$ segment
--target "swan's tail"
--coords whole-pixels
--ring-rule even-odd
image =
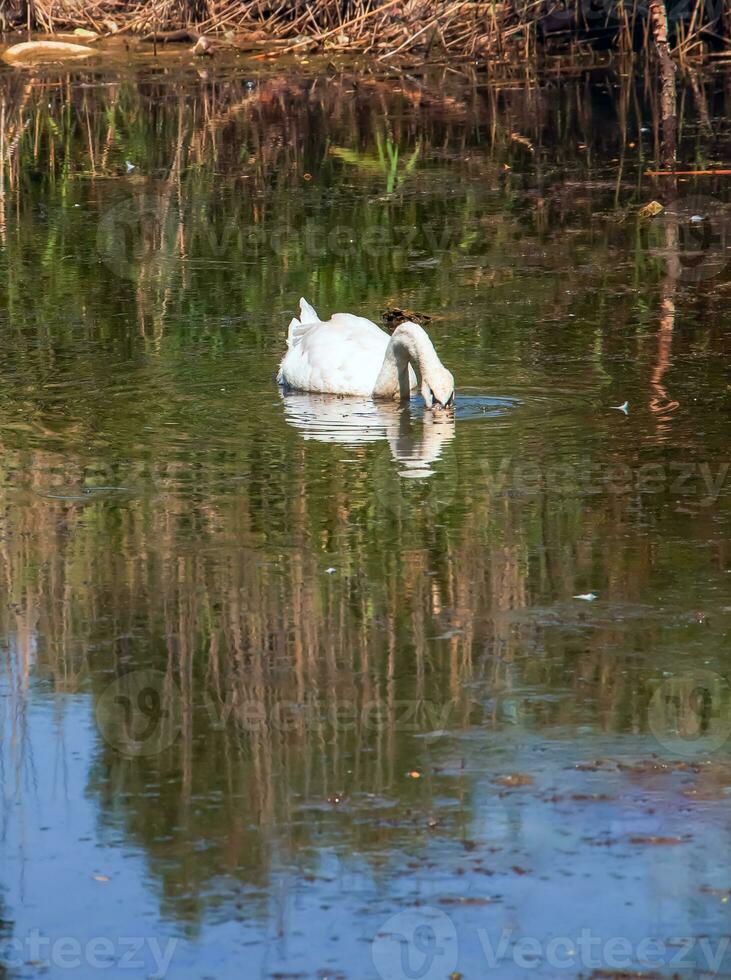
[[[315,323],[320,322],[317,312],[314,309],[303,297],[300,301],[300,318],[293,318],[289,326],[287,344],[289,348],[295,347],[300,341],[307,331],[306,328]]]
[[[302,324],[305,324],[319,322],[319,316],[313,307],[302,297],[300,300],[300,320]]]

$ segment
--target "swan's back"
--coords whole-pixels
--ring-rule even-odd
[[[290,325],[287,338],[288,350],[280,365],[277,382],[291,388],[307,391],[334,394],[371,396],[390,340],[388,334],[366,318],[344,313],[334,314],[329,321],[320,321],[314,309],[303,299],[300,303],[301,313],[300,319],[295,318]]]

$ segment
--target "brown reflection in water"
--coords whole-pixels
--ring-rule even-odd
[[[579,613],[563,613],[569,636],[549,628],[555,614],[530,613],[543,596],[575,592],[601,553],[623,602],[640,593],[653,567],[652,545],[626,542],[630,500],[613,513],[602,505],[583,511],[578,532],[572,531],[572,509],[559,497],[524,503],[473,488],[466,520],[448,531],[421,524],[387,524],[388,548],[378,555],[359,527],[350,495],[335,491],[328,507],[327,535],[338,554],[336,575],[324,576],[320,537],[310,521],[318,502],[310,493],[301,449],[288,495],[286,525],[292,536],[284,549],[263,548],[254,529],[258,520],[246,489],[223,503],[204,502],[194,541],[186,533],[192,506],[173,466],[154,473],[155,497],[131,501],[126,507],[47,499],[83,479],[81,471],[47,454],[25,456],[23,472],[38,475],[2,495],[2,574],[12,603],[2,614],[4,634],[16,636],[24,688],[32,672],[60,692],[91,691],[95,703],[118,674],[148,666],[162,671],[179,701],[180,735],[159,757],[131,760],[101,741],[91,785],[108,815],[123,816],[126,832],[143,843],[172,903],[199,892],[210,878],[225,871],[264,883],[272,849],[306,864],[318,831],[376,857],[385,846],[402,846],[437,819],[443,833],[460,833],[461,809],[468,804],[456,754],[435,732],[504,724],[501,705],[526,688],[560,692],[573,685],[575,699],[536,705],[536,720],[571,725],[578,701],[594,699],[607,730],[643,729],[646,701],[618,649],[628,641],[626,624],[598,624],[576,649],[569,635],[580,625]],[[556,563],[537,567],[528,534],[542,518],[545,549]],[[638,641],[649,645],[660,626],[639,626]],[[417,792],[405,774],[425,772]],[[205,839],[207,848],[197,851],[190,844]],[[341,708],[339,724],[329,712]]]
[[[675,325],[677,285],[681,271],[678,245],[679,241],[678,220],[676,214],[668,214],[665,226],[665,244],[666,272],[661,282],[660,301],[660,310],[657,354],[650,381],[652,392],[649,403],[650,410],[656,415],[658,442],[664,442],[670,437],[672,414],[680,405],[679,401],[670,398],[663,384],[663,378],[671,363],[673,333]]]

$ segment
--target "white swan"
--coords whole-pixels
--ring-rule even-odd
[[[289,388],[317,393],[407,399],[419,380],[421,393],[428,408],[444,408],[454,403],[454,378],[442,364],[426,331],[416,323],[406,322],[399,325],[391,336],[368,319],[350,314],[335,313],[329,321],[321,321],[316,312],[305,300],[300,300],[300,319],[294,318],[289,327],[287,342],[288,350],[281,362],[277,378],[278,383]]]

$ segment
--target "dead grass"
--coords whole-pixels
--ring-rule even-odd
[[[380,59],[417,57],[438,60],[469,57],[516,61],[535,52],[541,18],[564,9],[578,12],[580,0],[29,0],[29,7],[17,0],[9,5],[16,26],[26,26],[25,9],[32,28],[51,33],[82,27],[104,35],[123,32],[165,40],[186,40],[198,33],[235,41],[242,38],[280,42],[273,53],[305,51],[314,48],[333,48],[371,54]],[[704,0],[695,0],[689,21],[678,29],[675,50],[683,56],[700,48],[708,24]],[[636,4],[630,19],[625,5],[614,6],[614,0],[606,0],[607,17],[614,16],[620,20],[616,44],[630,44],[641,6]],[[650,32],[645,30],[645,42],[649,43]],[[723,23],[715,27],[723,32]]]

